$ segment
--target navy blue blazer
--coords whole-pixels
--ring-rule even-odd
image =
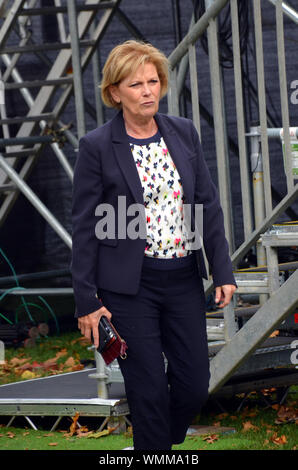
[[[122,110],[114,118],[100,127],[93,130],[80,139],[78,155],[74,171],[72,213],[72,257],[70,266],[76,307],[75,317],[86,315],[100,308],[102,304],[97,295],[101,288],[124,294],[136,294],[139,286],[146,242],[144,238],[131,239],[118,237],[117,228],[117,214],[118,196],[126,196],[126,206],[137,203],[144,205],[142,186],[129,144],[125,129]],[[235,284],[227,242],[224,231],[223,215],[216,187],[213,183],[204,159],[197,132],[191,120],[157,113],[155,119],[179,173],[185,197],[185,202],[192,205],[203,204],[203,244],[215,286],[227,284]],[[96,237],[95,228],[98,218],[95,214],[96,207],[103,203],[111,204],[115,208],[116,224],[116,237],[101,240]],[[199,272],[202,277],[207,278],[202,249],[195,250]]]

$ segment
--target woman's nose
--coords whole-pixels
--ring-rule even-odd
[[[143,95],[150,95],[151,91],[149,86],[146,84],[145,84],[143,88]]]

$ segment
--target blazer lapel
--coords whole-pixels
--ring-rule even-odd
[[[143,191],[142,185],[139,176],[133,156],[130,148],[128,138],[125,129],[122,111],[120,111],[113,120],[112,125],[112,143],[114,152],[119,165],[122,172],[126,180],[131,192],[136,202],[143,205],[144,204]]]
[[[185,195],[186,203],[192,204],[194,200],[194,186],[192,174],[193,170],[191,165],[185,152],[181,145],[179,137],[176,133],[160,113],[158,113],[154,116],[156,121],[172,158],[176,166],[180,176],[184,194]]]
[[[130,147],[125,128],[122,111],[120,111],[114,118],[112,124],[112,143],[116,158],[133,196],[137,203],[144,204],[143,189]],[[157,124],[164,139],[171,156],[176,166],[180,176],[184,194],[186,199],[186,203],[192,204],[194,200],[194,192],[192,172],[192,167],[181,145],[179,138],[172,128],[165,120],[161,114],[157,113],[155,117]]]

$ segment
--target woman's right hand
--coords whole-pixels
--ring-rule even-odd
[[[111,312],[104,306],[99,309],[87,315],[78,318],[78,327],[83,335],[92,342],[91,335],[91,331],[92,333],[95,348],[99,347],[99,335],[98,326],[101,316],[104,315],[110,320],[112,316]]]

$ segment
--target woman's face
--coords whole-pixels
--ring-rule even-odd
[[[136,72],[123,79],[118,85],[111,86],[110,91],[114,100],[122,105],[123,113],[125,118],[136,120],[144,122],[149,121],[155,114],[158,110],[159,105],[161,84],[159,78],[155,65],[149,62],[137,68]]]

